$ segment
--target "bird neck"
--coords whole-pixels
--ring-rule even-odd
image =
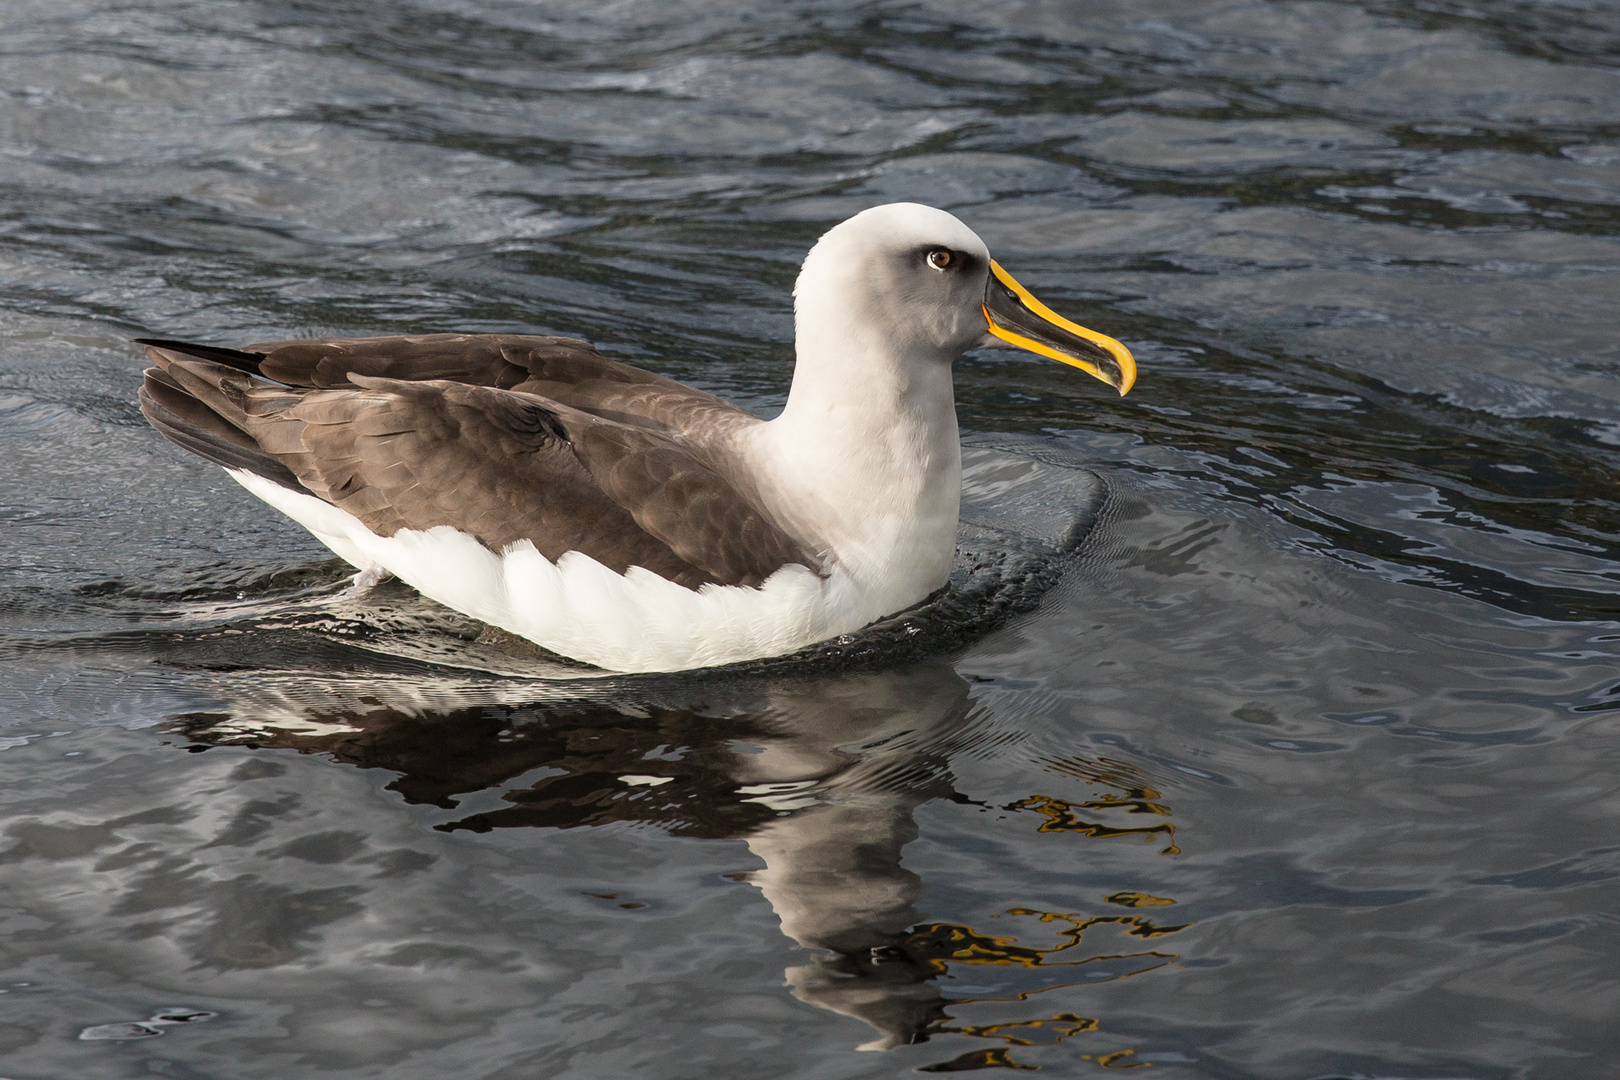
[[[897,423],[910,426],[933,426],[949,420],[954,428],[954,395],[950,357],[937,355],[937,350],[916,350],[916,355],[896,354],[891,344],[862,341],[858,335],[839,335],[829,340],[799,340],[794,376],[781,418],[785,426],[844,433],[862,439],[879,438]]]
[[[914,593],[907,605],[945,583],[953,556],[961,483],[961,459],[949,356],[898,354],[894,344],[835,325],[829,333],[801,321],[795,375],[783,413],[758,431],[762,473],[771,477],[773,510],[790,530],[814,540],[838,562],[862,578],[882,579],[901,592]]]

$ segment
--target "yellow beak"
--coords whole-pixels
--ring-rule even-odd
[[[1136,365],[1130,351],[1117,340],[1079,325],[1058,315],[1038,300],[992,259],[983,307],[990,333],[1003,341],[1080,369],[1116,388],[1122,396],[1130,391],[1136,379]]]

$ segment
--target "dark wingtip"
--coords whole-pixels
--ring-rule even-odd
[[[296,492],[306,491],[287,467],[256,444],[250,436],[234,427],[158,369],[151,369],[138,395],[141,411],[151,425],[163,436],[182,448],[229,469],[245,469]]]
[[[136,338],[133,342],[144,346],[209,360],[257,374],[266,354],[160,338]]]

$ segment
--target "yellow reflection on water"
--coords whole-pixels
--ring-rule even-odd
[[[1152,1063],[1147,1061],[1137,1061],[1133,1062],[1124,1060],[1137,1052],[1133,1047],[1101,1055],[1080,1054],[1081,1058],[1093,1061],[1102,1067],[1120,1069],[1150,1067]]]
[[[1174,843],[1175,826],[1169,822],[1139,826],[1116,826],[1080,817],[1079,810],[1121,810],[1133,814],[1149,814],[1167,818],[1172,815],[1169,806],[1160,801],[1161,796],[1136,769],[1127,763],[1108,758],[1071,757],[1047,761],[1047,767],[1052,771],[1113,790],[1084,801],[1078,802],[1047,795],[1034,795],[1009,805],[1008,809],[1032,809],[1046,816],[1047,821],[1038,828],[1042,832],[1072,832],[1095,838],[1108,838],[1135,835],[1150,839],[1161,834],[1168,842],[1162,854],[1180,854],[1180,849]]]
[[[1051,770],[1102,786],[1116,788],[1121,794],[1105,794],[1082,805],[1091,808],[1125,808],[1134,813],[1151,813],[1170,817],[1169,807],[1157,801],[1162,795],[1148,784],[1145,777],[1132,764],[1105,757],[1092,758],[1072,757],[1049,761],[1047,765]]]
[[[1150,961],[1139,968],[1106,978],[1062,983],[1009,996],[950,999],[952,1005],[997,1002],[1022,1002],[1047,991],[1127,978],[1167,966],[1177,955],[1156,949],[1073,957],[1087,931],[1107,924],[1132,937],[1152,939],[1176,933],[1192,925],[1160,926],[1139,915],[1090,916],[1017,907],[1003,913],[1015,917],[1034,917],[1044,924],[1067,924],[1056,933],[1060,943],[1044,947],[1020,945],[1016,938],[990,935],[959,924],[935,923],[914,927],[904,944],[935,973],[943,975],[951,964],[1004,965],[1031,968],[1072,968],[1104,961],[1137,960]],[[1099,1032],[1100,1020],[1065,1011],[1048,1016],[975,1025],[947,1026],[948,1014],[928,1029],[927,1035],[948,1033],[1001,1041],[1011,1046],[1052,1045],[1079,1034]],[[966,1071],[989,1068],[1036,1070],[1041,1067],[1012,1059],[1006,1048],[973,1051],[920,1070],[930,1072]],[[1129,1060],[1134,1048],[1107,1053],[1078,1055],[1105,1068],[1144,1068],[1152,1063]],[[1107,897],[1110,902],[1146,907],[1174,905],[1174,900],[1131,891]]]
[[[1023,1063],[1012,1059],[1006,1048],[996,1047],[970,1052],[946,1062],[920,1067],[918,1072],[951,1072],[995,1068],[1035,1071],[1039,1070],[1040,1066]]]
[[[1139,834],[1150,840],[1153,835],[1163,835],[1171,842],[1162,850],[1162,854],[1180,854],[1180,849],[1172,842],[1175,829],[1173,823],[1165,822],[1150,826],[1120,827],[1110,826],[1104,823],[1083,820],[1075,813],[1076,807],[1096,807],[1098,802],[1075,803],[1049,796],[1041,795],[1029,797],[1013,804],[1012,808],[1037,810],[1049,819],[1039,827],[1039,832],[1076,832],[1090,837],[1107,838]]]
[[[940,1032],[952,1032],[976,1037],[1001,1039],[1011,1044],[1028,1046],[1054,1044],[1076,1034],[1098,1030],[1099,1022],[1096,1018],[1082,1017],[1072,1013],[1058,1013],[1054,1017],[984,1025],[939,1028]]]
[[[1105,897],[1106,902],[1133,908],[1172,905],[1176,903],[1174,899],[1159,897],[1140,892],[1119,892]]]

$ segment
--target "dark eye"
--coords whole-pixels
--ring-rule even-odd
[[[959,257],[949,249],[937,248],[930,251],[926,258],[928,265],[937,271],[945,271],[954,267],[959,261]]]

